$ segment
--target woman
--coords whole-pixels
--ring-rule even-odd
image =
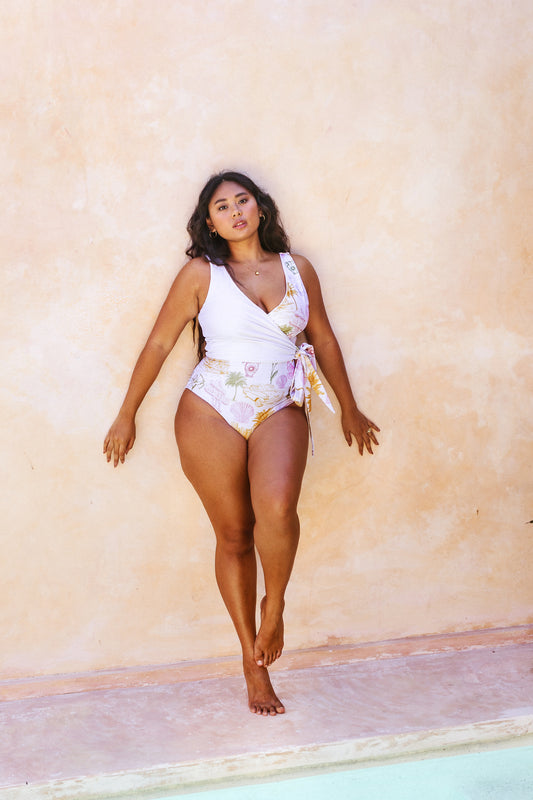
[[[342,429],[349,446],[355,437],[360,454],[378,444],[374,431],[380,429],[359,411],[352,393],[339,345],[328,321],[316,273],[307,258],[289,254],[289,244],[274,201],[247,176],[234,172],[222,172],[212,177],[202,191],[188,227],[192,242],[186,253],[191,259],[179,272],[134,369],[126,398],[105,440],[104,454],[117,467],[134,445],[136,412],[185,326],[192,320],[198,332],[200,360],[182,395],[175,418],[175,432],[183,471],[200,497],[216,533],[215,569],[218,586],[240,641],[250,710],[256,714],[275,715],[285,711],[271,684],[267,668],[282,654],[284,597],[300,537],[297,505],[307,456],[311,389],[330,405],[315,368],[314,353],[340,404]],[[257,573],[255,548],[263,568],[266,593],[260,604],[260,628],[256,631],[256,595]]]

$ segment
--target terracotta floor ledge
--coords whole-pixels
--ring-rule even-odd
[[[213,783],[247,783],[306,770],[329,772],[340,767],[353,768],[394,759],[409,760],[446,755],[452,752],[533,745],[533,642],[498,646],[491,635],[489,646],[473,646],[451,649],[447,646],[439,652],[363,658],[349,662],[279,670],[273,680],[288,712],[275,718],[257,717],[248,711],[243,678],[236,676],[75,693],[4,702],[0,716],[0,800],[145,800],[213,787]]]
[[[236,676],[241,674],[241,659],[237,655],[224,658],[162,665],[131,667],[77,673],[49,675],[30,678],[0,681],[0,702],[118,688],[132,688]],[[329,666],[369,660],[469,650],[486,647],[497,647],[533,643],[533,624],[506,628],[477,630],[455,633],[420,636],[369,643],[344,644],[294,651],[286,651],[279,663],[272,667],[272,671],[282,671],[320,666]]]

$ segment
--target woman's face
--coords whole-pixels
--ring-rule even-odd
[[[260,219],[259,215],[260,211],[254,196],[240,184],[224,180],[214,192],[209,203],[208,209],[209,215],[206,221],[210,231],[216,230],[219,236],[228,241],[241,241],[255,234],[259,227]]]

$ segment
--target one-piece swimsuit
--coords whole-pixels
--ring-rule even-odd
[[[258,425],[279,410],[293,403],[305,407],[308,417],[311,407],[311,390],[315,391],[333,412],[331,403],[317,373],[313,347],[307,343],[296,345],[297,338],[304,330],[308,322],[309,304],[307,293],[295,263],[289,253],[279,253],[287,287],[283,299],[272,311],[267,312],[251,300],[236,284],[224,266],[210,264],[210,283],[207,295],[198,317],[205,340],[205,354],[192,373],[186,388],[210,404],[239,434],[248,439]]]

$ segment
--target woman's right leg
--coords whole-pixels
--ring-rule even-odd
[[[257,666],[254,657],[254,645],[256,637],[256,611],[257,569],[253,533],[255,520],[250,498],[250,489],[248,475],[248,446],[246,440],[236,431],[208,404],[189,390],[185,390],[179,404],[175,422],[176,437],[183,471],[197,492],[206,510],[214,529],[217,541],[215,561],[216,578],[223,599],[235,627],[242,648],[244,673],[247,684],[250,710],[264,715],[284,712],[283,706],[273,691],[266,668]]]

